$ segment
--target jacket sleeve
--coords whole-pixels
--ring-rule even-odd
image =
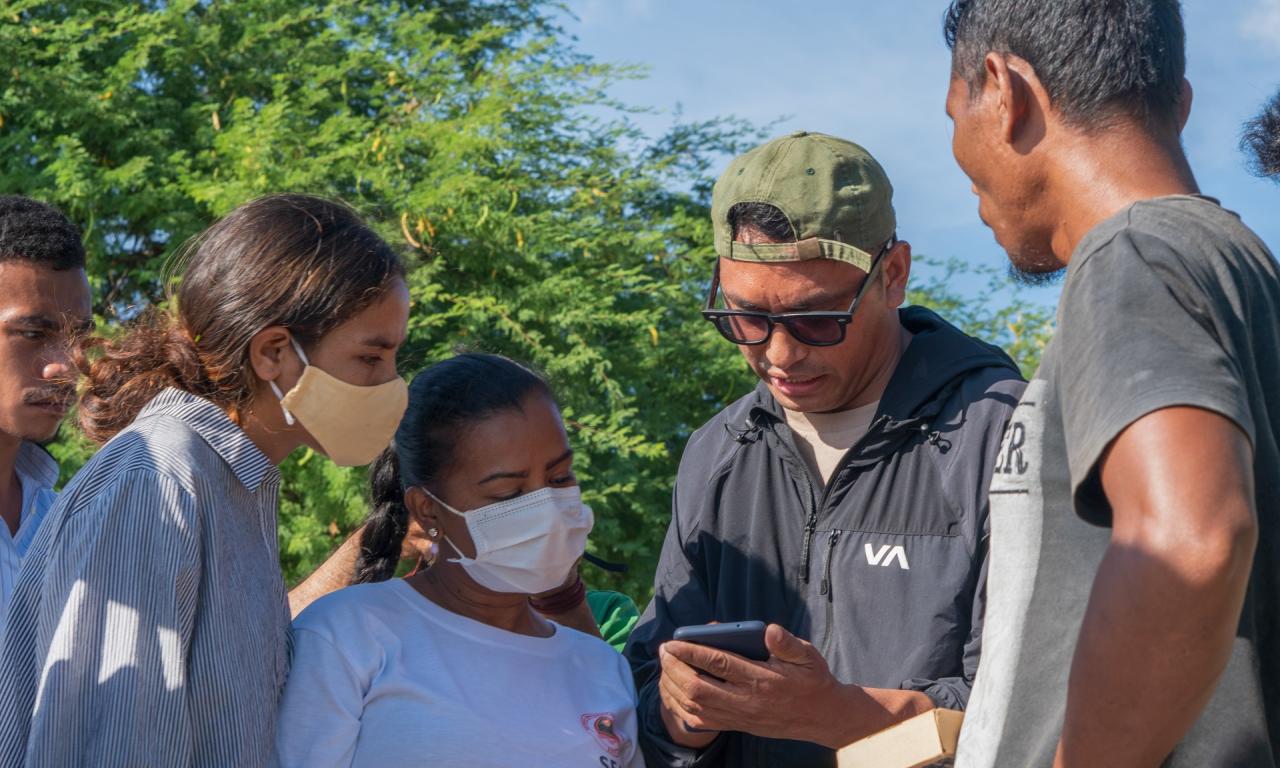
[[[901,684],[904,690],[915,690],[925,693],[938,708],[965,711],[974,680],[981,652],[983,620],[985,611],[986,594],[988,537],[984,535],[979,544],[979,573],[974,591],[968,635],[963,650],[962,665],[963,675],[932,680],[926,679],[910,679]]]
[[[658,649],[681,626],[706,623],[714,618],[713,598],[707,588],[701,550],[696,542],[688,544],[682,534],[682,478],[677,479],[677,488],[673,498],[673,512],[656,571],[654,596],[629,640],[625,653],[634,673],[638,697],[637,708],[640,741],[648,768],[694,768],[712,764],[723,749],[725,737],[721,736],[704,750],[695,750],[672,743],[661,719],[658,683],[660,676]],[[707,489],[709,478],[701,477],[692,485],[696,488]],[[686,467],[682,464],[681,475],[686,474]]]
[[[961,395],[969,404],[969,417],[983,428],[970,432],[978,439],[974,443],[954,447],[947,473],[951,479],[949,493],[957,506],[970,511],[968,533],[972,538],[975,573],[967,636],[964,644],[959,675],[937,679],[913,679],[902,682],[902,689],[923,691],[940,708],[962,710],[966,708],[980,658],[986,601],[990,528],[989,509],[989,490],[1008,421],[1025,388],[1025,381],[1005,373],[995,373],[992,380],[974,382],[981,390]]]

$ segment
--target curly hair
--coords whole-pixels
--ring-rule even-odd
[[[1249,157],[1250,169],[1256,174],[1263,177],[1274,177],[1280,183],[1280,90],[1266,104],[1260,114],[1246,124],[1242,139],[1242,148]]]
[[[55,270],[85,268],[86,254],[80,231],[56,208],[33,199],[17,195],[0,195],[0,261],[21,260],[45,264]]]

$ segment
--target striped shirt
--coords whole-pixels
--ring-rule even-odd
[[[36,768],[74,766],[262,766],[272,755],[278,702],[288,664],[288,612],[285,588],[279,567],[276,531],[279,473],[269,460],[221,410],[204,400],[170,388],[153,399],[133,423],[113,439],[66,485],[36,537],[21,570],[0,655],[0,766]]]
[[[55,460],[43,449],[34,443],[22,442],[16,457],[15,471],[21,486],[21,506],[17,534],[11,534],[7,525],[0,524],[0,635],[3,634],[10,596],[13,591],[23,559],[41,523],[56,497],[53,490],[59,476],[59,469]]]

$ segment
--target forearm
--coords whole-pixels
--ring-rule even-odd
[[[1066,715],[1057,760],[1057,766],[1156,766],[1175,748],[1207,703],[1231,653],[1255,547],[1253,529],[1246,525],[1188,537],[1185,531],[1165,532],[1163,541],[1152,537],[1111,544],[1099,568],[1083,623],[1070,677]]]
[[[362,531],[358,530],[343,542],[333,554],[302,582],[289,592],[288,597],[291,615],[295,617],[312,602],[329,593],[350,585],[359,553],[359,538]]]
[[[935,708],[934,701],[920,691],[868,688],[850,684],[838,684],[832,704],[823,709],[830,714],[825,722],[817,724],[817,731],[804,739],[835,749],[842,747],[883,730],[912,717]]]

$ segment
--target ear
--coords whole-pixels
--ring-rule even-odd
[[[409,512],[410,522],[419,526],[424,534],[433,529],[442,532],[441,519],[441,511],[435,501],[419,487],[415,486],[407,489],[405,493],[405,504]]]
[[[884,262],[881,268],[881,274],[886,306],[896,309],[906,302],[906,293],[911,267],[911,247],[908,242],[899,240],[884,257]]]
[[[1004,142],[1023,154],[1043,137],[1045,130],[1044,119],[1051,105],[1047,94],[1030,64],[1016,56],[988,53],[984,60],[986,71],[985,98],[995,99],[997,115],[1000,122],[1000,137]]]
[[[271,326],[260,331],[251,338],[249,345],[249,362],[256,378],[262,382],[277,382],[282,391],[288,391],[301,375],[302,364],[291,347],[289,331],[281,326]],[[287,380],[290,386],[283,386]]]
[[[1178,128],[1179,134],[1184,129],[1189,119],[1191,113],[1193,101],[1193,89],[1189,81],[1184,77],[1178,103]]]

